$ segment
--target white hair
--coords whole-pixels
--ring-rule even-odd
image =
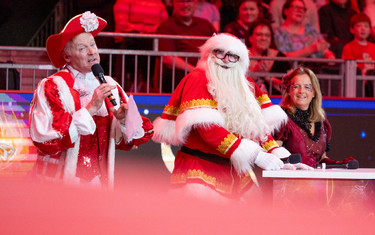
[[[207,55],[203,61],[203,57],[197,66],[206,70],[206,75],[208,79],[208,89],[211,94],[218,103],[218,110],[221,112],[225,119],[225,128],[234,133],[249,139],[261,141],[265,141],[266,136],[269,132],[269,129],[265,122],[261,112],[261,108],[254,95],[254,89],[247,80],[245,76],[245,72],[243,66],[243,62],[239,61],[235,63],[231,63],[225,64],[222,60],[215,57],[211,51],[218,47],[202,47],[201,52]],[[212,49],[210,52],[202,51],[208,48]],[[220,47],[219,49],[228,49],[226,48]],[[246,59],[241,56],[240,59]],[[228,67],[223,67],[224,65]]]

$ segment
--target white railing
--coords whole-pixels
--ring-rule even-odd
[[[163,77],[161,76],[163,56],[183,57],[186,60],[191,57],[199,57],[199,53],[175,52],[158,51],[158,43],[159,39],[177,39],[206,40],[208,37],[179,36],[169,35],[139,34],[102,32],[98,36],[107,37],[123,37],[152,39],[153,46],[151,50],[106,49],[106,48],[99,49],[103,63],[102,65],[108,75],[115,77],[118,82],[129,91],[133,92],[152,93],[150,92],[162,93],[162,83]],[[336,64],[335,69],[336,74],[318,73],[317,76],[321,82],[323,93],[326,96],[356,97],[356,81],[363,80],[370,80],[375,82],[375,76],[362,76],[356,75],[356,67],[357,63],[375,63],[375,61],[370,62],[366,61],[344,60],[339,59],[333,60],[305,58],[269,57],[252,57],[249,59],[257,59],[281,61],[289,61],[293,68],[298,66],[299,64],[312,63],[323,66],[328,63],[332,63]],[[16,69],[19,73],[21,90],[34,90],[38,82],[43,78],[57,71],[51,64],[39,64],[37,60],[33,63],[20,63],[14,60],[13,63],[0,63],[0,69],[5,69],[6,88],[1,88],[8,90],[9,78],[9,70]],[[34,51],[46,53],[45,48],[39,47],[20,47],[0,46],[0,55],[15,51]],[[284,75],[279,73],[250,73],[250,77],[263,76],[269,76],[280,77]],[[126,67],[125,63],[128,56],[132,59],[131,67]],[[141,91],[138,85],[141,79],[145,85]],[[171,83],[173,88],[175,83],[174,72]],[[154,74],[155,66],[160,70],[158,74]],[[114,71],[116,58],[118,62],[116,71]],[[160,63],[156,66],[154,60],[158,59]],[[139,71],[146,75],[140,78]],[[134,84],[131,90],[127,84]],[[145,68],[146,72],[138,69]],[[26,69],[28,76],[24,76]],[[175,67],[173,63],[172,70],[174,71]],[[363,85],[360,89],[364,90]],[[132,74],[127,71],[131,70]],[[24,86],[21,84],[29,84]]]

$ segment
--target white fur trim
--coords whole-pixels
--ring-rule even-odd
[[[233,153],[231,157],[231,161],[235,169],[238,173],[247,173],[251,170],[257,156],[259,152],[263,150],[260,145],[256,143],[253,141],[246,139],[242,139],[240,144],[236,150]]]
[[[281,107],[277,105],[274,105],[267,108],[262,109],[262,114],[265,120],[265,121],[270,128],[271,132],[272,133],[273,133],[281,128],[280,127],[288,121],[288,117],[287,115]]]
[[[172,145],[182,145],[182,143],[179,143],[176,137],[175,126],[176,122],[171,120],[163,119],[161,117],[157,117],[153,123],[154,129],[154,134],[152,138],[153,141],[159,143],[164,143]]]
[[[64,168],[64,172],[63,179],[64,183],[70,184],[74,182],[76,177],[76,173],[78,157],[79,150],[80,144],[80,136],[77,141],[74,143],[74,147],[66,150],[66,155]]]
[[[114,178],[115,158],[115,135],[117,122],[119,122],[115,117],[111,124],[110,136],[109,140],[108,149],[107,157],[108,156],[107,166],[108,172],[108,187],[109,189],[113,189],[114,187]]]
[[[188,110],[184,112],[178,116],[176,121],[164,119],[160,117],[156,118],[153,124],[154,128],[154,132],[153,141],[160,143],[164,143],[172,145],[179,146],[183,145],[193,126],[199,126],[203,127],[210,124],[216,124],[220,126],[224,126],[224,119],[217,110],[209,108],[198,108],[196,109]]]
[[[216,124],[223,127],[225,122],[223,118],[220,114],[218,110],[213,109],[209,108],[198,108],[196,109],[187,110],[178,116],[176,122],[176,134],[179,142],[184,143],[191,130],[193,126],[198,126],[203,127],[207,126],[211,124]]]
[[[73,181],[74,181],[75,175],[76,173],[78,156],[80,143],[80,136],[75,143],[74,141],[74,147],[67,150],[66,153],[65,163],[64,170],[64,182],[69,183]],[[60,99],[63,105],[67,112],[68,112],[72,115],[75,110],[75,104],[69,88],[65,81],[62,77],[58,76],[53,76],[53,80],[54,82],[57,86],[59,91]],[[73,121],[70,125],[74,125]]]
[[[240,56],[239,62],[244,73],[247,71],[250,63],[249,56],[249,52],[245,44],[235,36],[228,33],[222,33],[214,35],[210,38],[200,47],[201,57],[201,61],[207,61],[208,56],[210,56],[211,52],[215,49],[220,49],[226,52],[230,52],[239,56]],[[198,67],[201,67],[198,62]]]
[[[274,149],[271,151],[272,154],[276,156],[280,159],[283,159],[289,157],[291,154],[288,150],[283,147],[279,147]]]
[[[62,77],[58,76],[53,76],[53,80],[54,82],[57,86],[59,90],[59,92],[60,98],[64,108],[71,114],[75,111],[75,105],[74,100],[72,96],[69,88],[65,81]]]

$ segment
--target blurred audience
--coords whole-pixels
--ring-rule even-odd
[[[245,42],[250,52],[250,56],[259,57],[285,57],[285,54],[271,47],[273,45],[273,31],[269,20],[262,19],[253,23],[250,27]],[[289,63],[285,61],[263,60],[251,59],[249,68],[249,72],[263,72],[286,73],[290,68]],[[257,77],[251,76],[252,78],[262,90],[265,94],[266,93],[274,95],[281,94],[280,89],[281,79],[274,77]]]
[[[342,55],[342,59],[353,60],[362,60],[373,61],[375,58],[375,44],[368,41],[370,35],[371,27],[371,22],[368,16],[364,13],[360,13],[353,16],[350,21],[350,30],[354,36],[354,40],[348,43],[344,46]],[[365,90],[364,95],[367,97],[373,97],[373,82],[365,80],[363,81],[357,81],[357,96],[363,96],[362,88],[364,82],[364,88]],[[357,63],[358,73],[364,75],[375,75],[374,64]]]
[[[140,0],[136,1],[128,0],[117,0],[113,7],[115,23],[115,31],[122,33],[144,33],[149,34],[155,32],[160,23],[168,18],[167,12],[163,3],[161,0]],[[114,71],[116,80],[121,84],[123,77],[125,81],[124,88],[127,92],[141,91],[145,91],[146,87],[147,67],[147,56],[138,56],[138,60],[136,61],[135,56],[127,55],[124,62],[121,56],[115,56],[115,66]],[[116,37],[116,48],[121,49],[146,50],[152,50],[152,39],[132,38]],[[135,64],[137,61],[137,71],[135,71]],[[125,64],[125,68],[123,68],[123,63]],[[124,70],[126,74],[122,74]],[[137,84],[135,84],[135,80],[137,80]]]
[[[262,1],[260,0],[239,0],[237,3],[237,16],[236,20],[232,21],[232,22],[225,26],[224,31],[233,35],[240,39],[241,41],[245,42],[245,36],[251,24],[252,23],[259,19],[263,17],[263,12]]]
[[[372,27],[371,30],[371,32],[372,40],[375,41],[375,0],[364,0],[365,4],[363,9],[363,13],[364,13],[370,18]]]
[[[161,22],[162,22],[168,18],[167,12],[163,3],[161,0],[139,0],[135,1],[131,0],[117,0],[113,8],[116,26],[115,27],[116,32],[125,32],[148,33],[154,33]]]
[[[317,32],[320,32],[319,19],[317,7],[315,3],[311,0],[304,0],[305,4],[307,10],[304,17],[303,24],[308,24],[314,27]],[[285,5],[286,0],[272,0],[269,7],[269,11],[272,17],[273,21],[272,25],[273,29],[275,29],[279,27],[284,23],[283,13],[282,11],[284,3]]]
[[[321,32],[326,38],[331,46],[330,48],[337,58],[341,58],[342,50],[345,44],[352,40],[353,40],[353,36],[350,32],[350,18],[357,13],[351,8],[349,0],[330,0],[326,5],[321,7],[318,12],[319,14],[320,26]]]
[[[194,13],[195,18],[196,17],[199,17],[205,19],[211,23],[214,27],[217,32],[221,31],[220,30],[220,14],[218,9],[215,5],[211,3],[206,0],[198,0],[197,7]]]
[[[305,57],[322,58],[335,59],[333,52],[329,50],[330,44],[316,31],[314,27],[308,24],[304,25],[303,22],[307,9],[303,0],[287,0],[284,5],[282,10],[283,14],[284,22],[280,27],[275,30],[275,42],[278,49],[283,52],[289,57]]]
[[[197,6],[198,0],[173,0],[174,7],[172,16],[160,24],[156,32],[158,34],[177,35],[200,36],[212,36],[216,31],[210,22],[202,18],[194,17],[194,12]],[[186,63],[185,58],[168,56],[163,56],[162,59],[163,64],[162,73],[162,92],[172,92],[179,82],[185,76],[186,72],[190,72],[195,68],[198,58],[194,57],[188,57]],[[199,52],[199,47],[205,42],[204,40],[174,39],[159,39],[159,51]],[[154,82],[153,86],[155,91],[159,91],[159,76],[160,71],[157,71],[159,67],[158,60],[155,67]],[[175,74],[172,70],[175,65]],[[174,87],[171,86],[174,81]]]

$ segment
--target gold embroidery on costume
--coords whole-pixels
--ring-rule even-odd
[[[201,108],[205,107],[212,108],[217,108],[217,101],[216,101],[212,99],[192,99],[194,100],[187,101],[181,104],[180,107],[181,112],[182,112],[189,109],[196,108]]]
[[[237,139],[237,138],[234,134],[230,133],[224,138],[224,139],[218,147],[217,149],[220,153],[224,154],[228,153],[227,152],[233,144]]]
[[[264,94],[261,96],[257,97],[257,100],[260,105],[267,104],[265,103],[270,103],[271,101],[269,97],[267,96],[269,95]]]
[[[232,191],[232,185],[225,184],[221,182],[218,182],[216,178],[211,176],[209,176],[202,171],[200,170],[192,169],[194,170],[188,170],[186,174],[172,174],[171,178],[171,182],[174,183],[186,183],[187,179],[201,179],[206,183],[215,187],[216,190],[223,193],[231,193]]]
[[[267,142],[262,146],[265,151],[267,152],[272,149],[279,146],[275,140],[271,140]]]
[[[178,116],[180,113],[180,108],[178,107],[173,106],[169,105],[166,105],[163,111],[163,113],[174,116]]]
[[[212,99],[192,99],[194,100],[187,101],[181,104],[180,107],[178,107],[170,105],[166,105],[163,111],[163,113],[174,116],[177,116],[184,111],[189,109],[196,108],[202,108],[206,107],[211,108],[217,108],[217,101],[216,101]]]

